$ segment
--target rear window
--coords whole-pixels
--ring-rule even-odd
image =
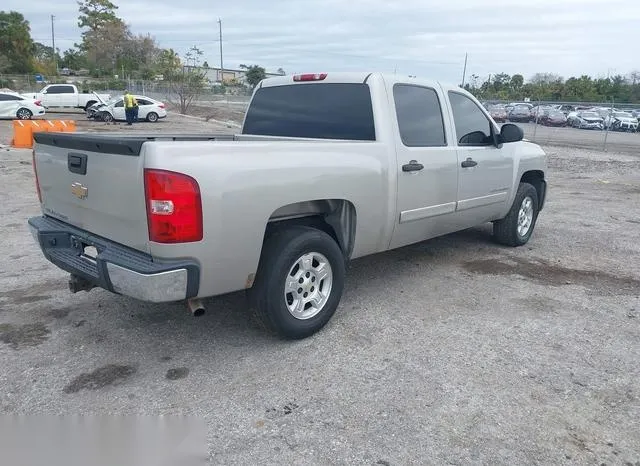
[[[243,134],[326,139],[356,140],[375,141],[375,129],[369,85],[357,83],[313,83],[259,88],[256,92],[247,112],[243,129]]]

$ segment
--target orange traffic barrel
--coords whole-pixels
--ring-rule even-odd
[[[46,132],[58,132],[59,130],[55,120],[39,120],[37,123],[39,127],[39,131]]]
[[[54,124],[56,128],[55,131],[62,132],[75,132],[76,128],[76,122],[73,120],[53,120],[53,124]]]
[[[32,130],[33,128],[30,121],[22,120],[13,120],[13,134],[14,134],[12,143],[13,147],[20,148],[33,148],[33,143]]]

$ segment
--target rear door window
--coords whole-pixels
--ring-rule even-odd
[[[52,86],[47,89],[47,94],[73,94],[75,89],[71,86],[63,85],[55,85],[57,86]]]
[[[443,118],[441,108],[437,93],[434,89],[413,85],[398,84],[393,87],[395,106],[401,139],[404,145],[410,147],[423,147],[446,146]]]
[[[263,135],[289,137],[372,141],[376,138],[370,90],[367,84],[355,83],[310,83],[268,87],[264,87],[257,90],[249,107],[243,128],[243,134]]]
[[[0,101],[15,101],[24,100],[22,97],[8,94],[0,94]]]

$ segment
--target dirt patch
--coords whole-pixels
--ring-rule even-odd
[[[132,365],[117,365],[111,364],[99,368],[90,373],[85,373],[81,374],[71,381],[63,390],[66,394],[76,393],[83,389],[92,390],[97,390],[109,386],[118,384],[127,379],[137,371]]]
[[[39,283],[27,288],[14,289],[0,292],[0,298],[6,298],[11,300],[15,304],[28,304],[45,300],[52,298],[48,293],[53,289],[58,289],[62,287],[62,282],[58,279],[54,280],[47,280],[41,283]]]
[[[34,323],[17,326],[10,324],[0,324],[0,341],[8,345],[12,348],[16,350],[26,347],[38,346],[48,339],[50,331],[43,323]]]
[[[177,368],[173,368],[168,370],[166,374],[166,378],[169,380],[177,380],[182,379],[187,377],[189,373],[189,369],[185,367],[181,367]]]
[[[568,268],[542,260],[535,261],[516,257],[511,257],[508,263],[497,259],[484,259],[465,262],[463,266],[465,270],[473,273],[487,275],[519,275],[540,284],[549,286],[578,285],[600,293],[635,295],[640,294],[640,280],[632,277],[617,276],[600,270],[584,270]]]
[[[70,312],[70,309],[66,308],[62,308],[64,309],[54,309],[49,312],[49,315],[56,319],[62,319],[68,316]]]

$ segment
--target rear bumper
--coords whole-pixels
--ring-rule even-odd
[[[94,286],[119,294],[150,302],[165,302],[178,301],[197,296],[199,285],[200,270],[196,261],[161,261],[148,255],[97,236],[46,216],[29,218],[29,228],[47,260],[71,274],[84,279]],[[95,258],[85,255],[86,247],[94,247],[97,252]]]

